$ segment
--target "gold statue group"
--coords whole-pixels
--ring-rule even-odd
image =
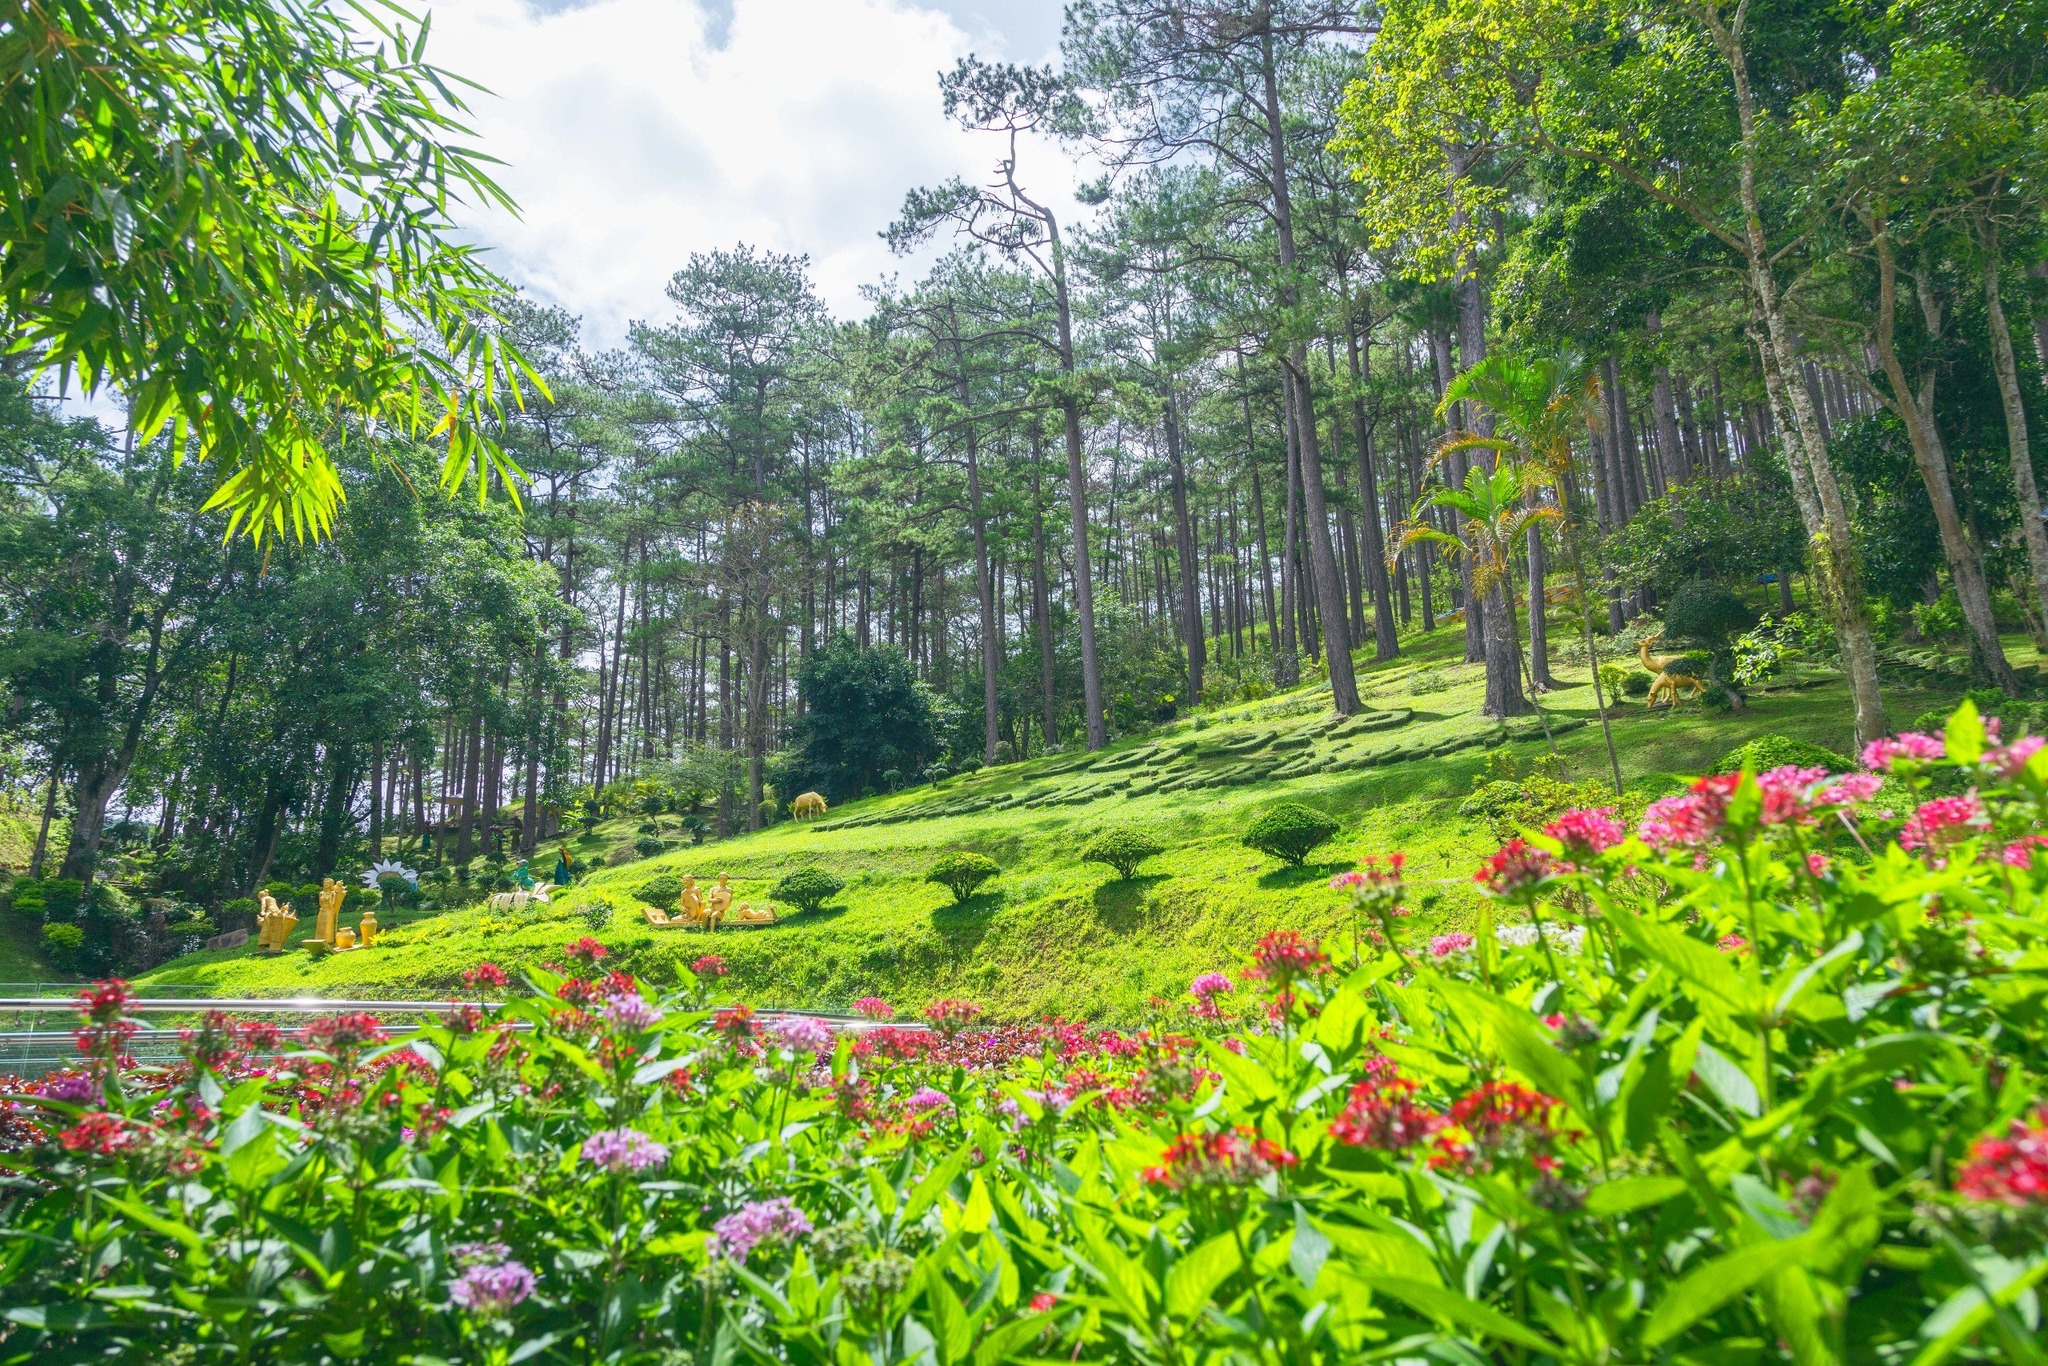
[[[314,935],[306,942],[309,946],[318,945],[322,951],[342,951],[371,947],[379,930],[374,910],[364,911],[359,930],[338,925],[338,920],[348,889],[345,883],[329,878],[323,881],[318,901],[319,907]],[[282,905],[267,891],[260,894],[257,935],[259,950],[270,953],[282,953],[300,918],[288,903]]]
[[[754,907],[746,901],[733,906],[734,893],[728,884],[728,874],[720,873],[708,893],[699,892],[695,876],[684,876],[677,914],[670,914],[652,906],[642,908],[648,923],[657,928],[698,928],[710,931],[722,926],[744,927],[774,924],[777,918],[771,906]]]

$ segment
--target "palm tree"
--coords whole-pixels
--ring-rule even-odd
[[[1599,672],[1589,590],[1578,527],[1571,515],[1575,438],[1599,426],[1603,405],[1596,370],[1579,354],[1568,349],[1549,356],[1529,357],[1498,350],[1455,378],[1443,396],[1441,410],[1466,399],[1483,405],[1494,417],[1494,435],[1465,434],[1443,449],[1478,449],[1492,452],[1501,462],[1539,472],[1549,486],[1577,582],[1583,639],[1616,795],[1621,795],[1622,782]],[[1542,610],[1532,593],[1531,612]]]
[[[1518,673],[1525,672],[1519,620],[1515,611],[1512,570],[1515,547],[1532,526],[1559,518],[1557,508],[1535,504],[1524,495],[1540,486],[1525,486],[1522,468],[1507,460],[1498,460],[1490,472],[1476,463],[1467,469],[1464,489],[1441,486],[1430,489],[1418,505],[1442,507],[1460,515],[1455,535],[1412,516],[1396,529],[1395,545],[1389,551],[1390,563],[1408,546],[1421,542],[1441,544],[1464,556],[1471,569],[1472,593],[1475,600],[1500,589]],[[1438,455],[1481,440],[1471,438],[1447,444]],[[1535,708],[1548,738],[1550,731],[1540,703]]]

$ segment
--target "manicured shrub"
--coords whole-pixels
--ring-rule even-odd
[[[1315,809],[1299,803],[1288,802],[1277,805],[1255,820],[1241,838],[1244,845],[1295,866],[1300,865],[1313,850],[1330,840],[1341,829],[1334,819]]]
[[[1756,737],[1726,753],[1717,766],[1718,772],[1739,772],[1746,767],[1756,773],[1764,773],[1783,766],[1824,768],[1832,772],[1846,772],[1854,767],[1850,760],[1820,745],[1776,734],[1769,734]]]
[[[607,927],[613,919],[613,907],[606,901],[592,901],[576,908],[576,914],[590,930],[599,931]]]
[[[999,874],[999,866],[985,855],[969,851],[954,851],[943,855],[932,865],[924,880],[946,887],[952,895],[956,905],[963,904],[987,881]]]
[[[67,923],[52,923],[43,926],[41,934],[43,949],[53,965],[63,971],[75,971],[79,969],[84,953],[84,932],[79,926]]]
[[[84,897],[84,883],[79,879],[49,878],[41,882],[44,901],[44,915],[50,919],[68,919],[76,913]]]
[[[772,888],[771,897],[788,903],[807,913],[816,912],[845,887],[843,880],[822,868],[805,866],[782,877]]]
[[[1639,699],[1646,697],[1653,680],[1651,676],[1639,669],[1626,671],[1621,682],[1621,692],[1625,697]]]
[[[660,908],[673,908],[678,905],[682,889],[682,873],[669,873],[652,878],[632,890],[632,895],[642,902]]]
[[[1132,830],[1112,830],[1099,835],[1084,848],[1081,855],[1084,862],[1102,864],[1113,868],[1120,879],[1129,879],[1141,863],[1163,851],[1163,846],[1144,833]]]
[[[47,905],[47,895],[44,882],[24,877],[17,880],[12,884],[9,901],[10,908],[14,914],[28,920],[41,921],[44,917]]]
[[[1664,624],[1667,634],[1674,640],[1695,641],[1714,647],[1746,629],[1754,622],[1754,615],[1735,593],[1724,585],[1698,580],[1680,585],[1664,608]]]
[[[642,835],[634,840],[632,847],[635,853],[644,858],[650,858],[659,855],[665,848],[664,842],[658,837],[653,835]]]

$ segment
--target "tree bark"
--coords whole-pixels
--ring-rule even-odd
[[[2048,624],[2048,525],[2044,525],[2042,503],[2032,465],[2029,430],[2020,388],[2010,325],[2002,300],[1999,242],[1994,227],[1985,230],[1984,288],[1995,372],[2007,429],[2009,450],[2022,530],[2041,620]]]

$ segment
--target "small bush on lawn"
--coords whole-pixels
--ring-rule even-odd
[[[1635,699],[1646,698],[1653,680],[1652,676],[1636,668],[1623,675],[1621,690],[1624,697]]]
[[[1113,868],[1120,879],[1129,879],[1141,863],[1163,851],[1163,847],[1147,835],[1133,830],[1113,830],[1100,835],[1083,850],[1081,857],[1085,862],[1103,864]]]
[[[67,923],[53,923],[42,926],[41,936],[43,948],[53,965],[63,971],[75,971],[83,955],[84,933],[80,927]]]
[[[576,908],[576,913],[592,930],[600,930],[612,923],[612,904],[608,901],[589,901]]]
[[[1719,762],[1718,769],[1723,772],[1740,772],[1746,767],[1754,773],[1766,773],[1781,767],[1817,767],[1833,772],[1842,772],[1852,767],[1848,759],[1820,745],[1776,734],[1768,734],[1756,737],[1730,750]],[[1945,714],[1935,728],[1937,735],[1946,720]]]
[[[653,835],[642,835],[634,840],[632,847],[635,853],[644,858],[650,858],[659,855],[665,848],[664,842],[658,837]]]
[[[1299,803],[1289,802],[1273,807],[1253,822],[1242,837],[1242,843],[1255,850],[1280,859],[1291,866],[1299,866],[1313,850],[1330,840],[1341,828],[1334,819],[1315,809]]]
[[[807,913],[817,912],[845,887],[843,880],[822,868],[804,867],[787,874],[776,883],[771,892],[771,897],[788,903]]]
[[[118,981],[82,993],[75,1063],[45,1078],[0,1077],[0,1154],[11,1255],[0,1260],[9,1360],[220,1360],[231,1336],[258,1359],[438,1360],[559,1362],[684,1360],[724,1337],[761,1363],[911,1358],[940,1338],[990,1361],[1239,1360],[1322,1366],[1400,1358],[1486,1363],[1992,1363],[2036,1360],[2048,1195],[2048,1020],[2039,1007],[2048,900],[2048,753],[1992,746],[1967,711],[1938,738],[1878,742],[1870,770],[1814,783],[1712,776],[1652,805],[1632,831],[1599,810],[1574,809],[1479,867],[1480,933],[1420,928],[1432,902],[1389,856],[1338,878],[1354,930],[1336,945],[1276,929],[1241,962],[1214,963],[1141,1035],[1056,1022],[987,1021],[972,1001],[923,1002],[930,1029],[840,1037],[820,1019],[766,1019],[715,991],[724,965],[701,959],[682,990],[661,993],[582,942],[517,987],[482,963],[465,972],[464,1011],[408,1028],[359,1013],[325,1018],[285,1046],[263,1024],[216,1017],[186,1032],[174,1066],[130,1064],[131,998]],[[945,1232],[970,1181],[999,1235]],[[861,1165],[886,1174],[891,1203],[845,1175]],[[249,1287],[290,1313],[248,1314]]]
[[[927,873],[925,881],[946,887],[953,896],[956,905],[965,903],[981,885],[999,873],[998,865],[987,856],[969,851],[957,851],[942,855]]]
[[[662,874],[643,883],[633,890],[632,895],[641,902],[660,908],[673,908],[678,904],[682,889],[682,874]]]

